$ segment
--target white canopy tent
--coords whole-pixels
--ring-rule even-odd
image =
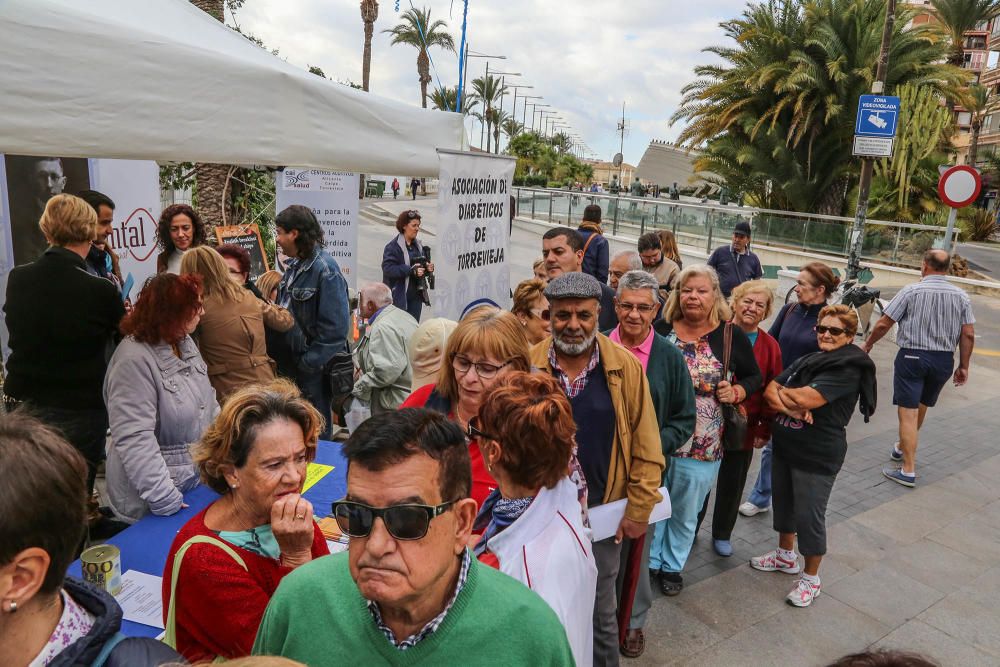
[[[184,0],[3,0],[0,4],[0,153],[290,166],[422,176],[438,174],[437,148],[462,149],[464,129],[460,115],[408,106],[323,79],[268,53]]]

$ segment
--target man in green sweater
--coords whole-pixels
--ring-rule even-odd
[[[642,365],[647,377],[659,428],[663,454],[669,464],[670,454],[691,438],[696,422],[695,397],[689,371],[682,353],[665,338],[653,331],[652,324],[659,305],[659,280],[648,271],[634,270],[623,274],[618,281],[615,303],[619,324],[608,336],[633,354]],[[628,549],[623,549],[618,587],[620,592],[624,589],[624,574],[630,567],[638,567],[639,576],[632,601],[622,600],[619,605],[631,610],[629,625],[620,649],[623,655],[630,658],[640,657],[644,649],[644,623],[653,599],[650,578],[646,574],[655,525],[650,525],[645,537],[632,541]]]
[[[341,529],[350,536],[349,552],[317,559],[286,576],[268,606],[256,638],[253,654],[283,656],[316,667],[328,665],[574,665],[566,634],[556,615],[538,595],[512,578],[474,560],[467,547],[477,506],[471,498],[471,466],[464,432],[442,414],[426,409],[406,409],[372,417],[358,428],[342,449],[348,463],[346,499],[334,503],[333,512]]]

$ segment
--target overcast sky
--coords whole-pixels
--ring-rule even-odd
[[[637,164],[650,139],[674,140],[681,128],[668,122],[679,101],[681,88],[693,79],[693,66],[714,60],[700,50],[707,45],[724,43],[719,21],[739,16],[747,3],[740,0],[634,0],[622,3],[605,0],[469,0],[467,39],[473,52],[507,55],[507,61],[491,61],[490,69],[523,74],[506,80],[535,87],[518,93],[541,96],[581,135],[600,159],[610,159],[618,149],[616,126],[624,100],[631,131],[625,140],[625,161]],[[257,36],[293,65],[318,65],[330,78],[360,82],[363,32],[358,0],[246,0],[244,7],[226,20]],[[400,22],[394,0],[381,0],[372,48],[371,91],[379,95],[420,105],[414,47],[389,45],[389,36],[380,32]],[[415,7],[430,6],[433,19],[445,19],[458,47],[461,35],[462,0],[412,0]],[[458,56],[435,48],[430,52],[437,69],[431,73],[445,86],[457,85]],[[487,61],[470,58],[470,78],[482,75]],[[410,0],[400,0],[400,12],[410,7]],[[479,144],[478,124],[471,142]],[[520,99],[517,105],[518,119],[523,114]]]

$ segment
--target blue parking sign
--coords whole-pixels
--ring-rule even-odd
[[[895,134],[900,105],[900,98],[893,96],[872,95],[860,95],[859,101],[855,133],[857,135],[883,137],[893,137]]]

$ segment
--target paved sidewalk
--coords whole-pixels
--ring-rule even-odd
[[[923,427],[918,455],[918,487],[910,490],[885,480],[881,473],[896,435],[895,407],[891,404],[891,362],[897,348],[885,341],[875,348],[873,356],[880,370],[878,411],[868,425],[857,415],[848,428],[850,447],[828,507],[829,551],[821,566],[822,594],[808,609],[795,609],[783,601],[795,582],[794,576],[753,571],[747,564],[748,558],[774,548],[776,541],[769,513],[739,520],[733,535],[734,556],[719,558],[711,548],[710,511],[686,568],[684,592],[669,600],[657,592],[647,625],[646,655],[629,663],[656,665],[824,665],[843,655],[870,647],[893,647],[926,653],[945,665],[1000,665],[1000,483],[999,410],[1000,372],[974,365],[968,386],[958,389],[949,385]],[[747,483],[748,492],[756,476],[756,464]]]

